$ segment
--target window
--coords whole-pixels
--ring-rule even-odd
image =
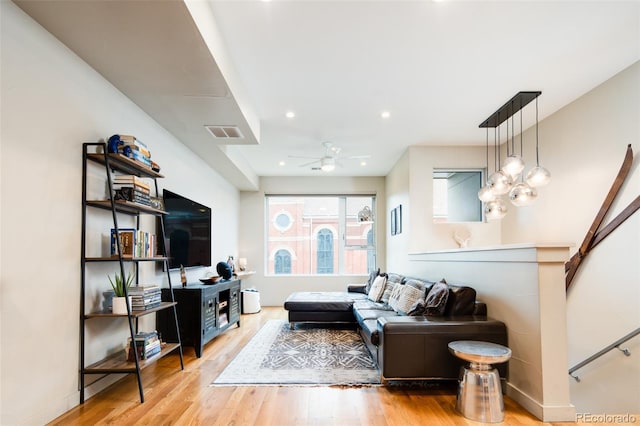
[[[477,195],[482,185],[482,170],[433,170],[433,219],[434,223],[456,222],[478,222],[482,221],[482,204]]]
[[[327,229],[323,229],[318,232],[317,241],[317,274],[328,274],[333,273],[333,233]]]
[[[319,275],[324,274],[365,275],[376,268],[376,259],[374,217],[369,220],[364,220],[357,215],[366,207],[375,214],[375,196],[289,196],[267,195],[266,200],[266,262],[267,274]]]
[[[287,250],[281,249],[276,252],[274,258],[275,270],[275,274],[291,274],[291,254]]]

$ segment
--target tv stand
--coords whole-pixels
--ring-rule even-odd
[[[177,316],[180,335],[183,346],[194,346],[197,357],[201,357],[204,345],[236,323],[240,327],[240,300],[241,280],[234,280],[222,281],[212,285],[198,284],[189,284],[185,287],[173,288],[174,297],[177,304]],[[163,340],[170,342],[177,338],[175,327],[163,312],[158,312],[157,317],[157,327],[162,336]],[[170,297],[169,289],[163,289],[162,295],[163,299]]]

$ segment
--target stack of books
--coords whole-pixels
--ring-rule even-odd
[[[128,293],[132,298],[132,310],[137,311],[147,310],[159,306],[161,303],[161,289],[159,285],[150,285],[146,286],[134,286],[130,287]]]
[[[151,332],[140,332],[136,334],[133,341],[129,338],[127,356],[127,361],[131,362],[135,361],[135,356],[133,351],[134,347],[138,351],[138,360],[146,360],[158,355],[161,351],[161,343],[157,331]]]
[[[150,152],[145,144],[134,136],[130,135],[121,135],[119,137],[122,143],[118,145],[118,151],[123,154],[132,159],[143,164],[148,167],[152,166],[151,156]]]
[[[133,202],[149,206],[151,205],[150,189],[150,185],[142,179],[134,175],[116,175],[113,179],[114,199]]]

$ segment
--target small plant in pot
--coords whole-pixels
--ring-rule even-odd
[[[132,296],[125,297],[133,281],[133,275],[130,274],[123,278],[122,274],[115,274],[113,281],[110,276],[108,277],[114,292],[112,308],[112,313],[115,314],[125,315],[128,313],[127,308],[127,302],[130,308]],[[125,287],[127,292],[125,294]]]

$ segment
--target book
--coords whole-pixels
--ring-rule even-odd
[[[142,187],[146,189],[150,190],[150,184],[145,181],[141,178],[134,175],[117,175],[113,177],[113,183],[122,184],[134,184]]]
[[[124,228],[119,230],[120,247],[122,251],[122,257],[133,257],[135,249],[135,237],[137,230],[130,228]],[[115,228],[111,228],[111,255],[114,256],[118,255],[118,247],[116,239],[116,232]]]

